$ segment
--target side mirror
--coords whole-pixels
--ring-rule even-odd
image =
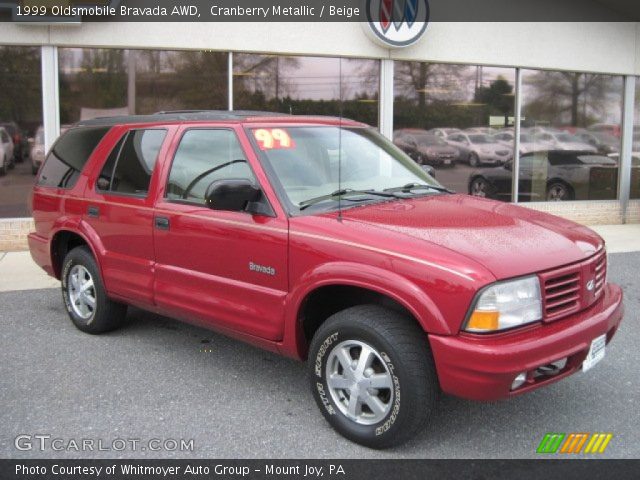
[[[245,211],[250,203],[258,201],[261,195],[261,190],[250,181],[246,179],[225,179],[212,182],[207,189],[205,193],[205,200],[208,207],[214,210],[237,211]]]
[[[435,177],[435,170],[432,166],[426,165],[421,165],[422,170],[432,177],[436,178]]]

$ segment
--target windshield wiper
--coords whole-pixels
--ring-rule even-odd
[[[343,197],[347,195],[369,195],[390,198],[399,198],[394,193],[388,192],[383,192],[372,190],[340,189],[342,190],[337,190],[329,194],[309,199],[304,201],[299,204],[299,210],[303,210],[320,202],[337,197]],[[345,200],[354,201],[359,201],[357,200],[346,198]]]
[[[384,189],[384,192],[397,192],[410,193],[414,190],[430,189],[435,191],[447,193],[454,193],[453,191],[448,189],[444,187],[425,184],[413,183],[409,183],[404,186]]]

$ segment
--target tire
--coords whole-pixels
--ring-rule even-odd
[[[469,157],[469,163],[471,167],[477,167],[480,165],[480,161],[478,155],[474,152],[472,152]]]
[[[121,326],[125,319],[127,306],[113,301],[108,298],[100,275],[98,267],[92,254],[88,248],[84,246],[72,249],[65,257],[62,270],[62,294],[65,307],[73,324],[81,331],[92,334],[98,334],[113,330]],[[92,282],[92,286],[85,288],[87,293],[78,295],[83,283]]]
[[[37,175],[39,168],[33,165],[32,165],[31,169],[32,175]]]
[[[2,163],[0,166],[0,176],[2,176],[6,175],[7,171],[6,158],[3,158]]]
[[[490,198],[490,186],[487,180],[482,177],[477,177],[470,182],[469,191],[469,195],[476,196],[484,198]]]
[[[571,188],[565,183],[560,181],[554,181],[550,182],[547,188],[547,201],[565,201],[573,199],[573,192]]]
[[[426,334],[412,319],[391,310],[374,305],[360,305],[338,312],[325,321],[314,335],[310,348],[308,365],[311,389],[317,404],[327,421],[343,436],[364,446],[379,449],[397,446],[409,440],[425,426],[435,406],[439,388],[435,369]],[[358,361],[364,349],[370,352],[368,363]],[[374,388],[367,386],[374,376],[380,387]],[[356,402],[349,402],[354,394],[358,394]],[[356,414],[350,417],[349,412]]]

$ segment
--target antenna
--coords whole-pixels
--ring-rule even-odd
[[[338,159],[338,192],[342,191],[341,177],[342,151],[341,147],[342,133],[343,105],[342,72],[342,60],[340,57],[339,62],[339,124]],[[341,222],[342,220],[342,193],[339,193],[338,200],[338,221]]]

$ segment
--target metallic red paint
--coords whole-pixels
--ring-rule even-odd
[[[460,332],[466,314],[478,290],[494,281],[538,272],[585,260],[603,248],[603,240],[590,230],[562,219],[516,206],[460,195],[446,195],[394,201],[344,210],[341,220],[336,213],[293,217],[287,216],[254,150],[244,128],[308,124],[339,125],[340,121],[326,118],[256,117],[245,121],[161,123],[114,126],[97,147],[75,186],[68,190],[34,186],[33,207],[36,231],[28,236],[32,259],[51,275],[57,275],[51,243],[61,231],[77,234],[90,246],[98,262],[109,294],[119,300],[215,329],[258,346],[303,360],[307,349],[298,312],[311,292],[326,285],[349,285],[371,290],[393,299],[412,314],[429,336],[441,385],[446,392],[473,399],[493,399],[511,396],[510,386],[516,374],[568,355],[572,359],[567,370],[552,380],[528,384],[517,392],[524,392],[574,372],[585,357],[590,340],[603,333],[614,333],[623,315],[621,288],[609,284],[602,298],[586,310],[549,324],[538,324],[494,335],[473,335]],[[195,127],[234,129],[264,193],[274,210],[275,217],[254,216],[244,213],[218,211],[166,201],[164,191],[172,159],[183,130]],[[105,158],[125,131],[148,126],[168,129],[146,199],[98,192],[94,186]],[[249,261],[270,266],[277,272],[273,277],[248,270]],[[171,227],[168,232],[153,228],[154,216],[168,217]],[[90,205],[101,212],[97,219],[87,214]],[[342,125],[363,126],[343,120]]]

